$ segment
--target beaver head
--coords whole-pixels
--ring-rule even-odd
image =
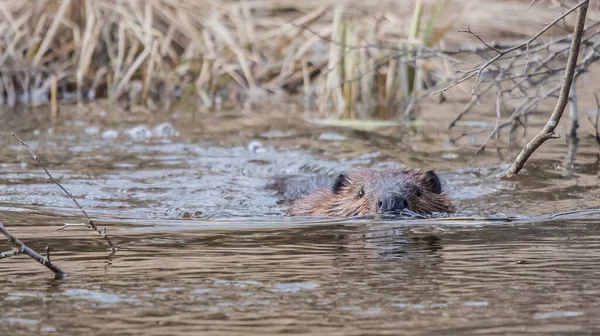
[[[419,214],[428,214],[434,212],[454,212],[454,208],[450,201],[442,192],[442,185],[437,175],[432,171],[422,172],[418,170],[395,168],[374,169],[370,168],[353,169],[348,173],[339,175],[331,187],[318,190],[293,203],[291,210],[291,215],[314,215],[344,217],[362,215],[377,215],[391,213],[399,213],[406,210]]]

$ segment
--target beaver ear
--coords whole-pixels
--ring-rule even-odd
[[[438,177],[433,171],[429,170],[424,175],[424,184],[430,188],[433,192],[437,194],[441,194],[442,192],[442,188],[441,183]]]
[[[335,194],[339,193],[342,187],[346,186],[348,184],[348,180],[346,175],[342,174],[339,174],[334,183],[332,187],[332,192]]]

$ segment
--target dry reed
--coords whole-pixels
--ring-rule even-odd
[[[543,2],[527,9],[528,1],[507,2],[498,0],[481,3],[472,0],[388,1],[274,1],[111,0],[103,1],[77,0],[17,1],[9,0],[0,2],[0,104],[14,105],[18,103],[40,104],[52,102],[53,115],[57,114],[55,98],[76,102],[106,97],[122,106],[143,105],[152,110],[169,109],[174,102],[193,93],[203,106],[214,108],[220,101],[250,106],[253,101],[266,102],[265,98],[300,97],[307,110],[317,109],[323,115],[347,118],[391,118],[405,114],[410,115],[428,90],[438,84],[454,80],[452,70],[486,52],[471,35],[457,32],[468,27],[488,39],[523,40],[539,31],[540,24],[551,21],[561,10]],[[566,35],[560,27],[553,27],[546,34],[551,37]],[[597,12],[590,11],[590,17],[597,16]]]

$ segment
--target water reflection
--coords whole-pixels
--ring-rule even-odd
[[[71,274],[66,280],[54,281],[38,265],[15,259],[5,260],[0,265],[5,284],[0,292],[5,314],[0,324],[2,330],[46,330],[113,333],[125,330],[133,334],[182,334],[193,331],[214,333],[275,334],[289,332],[351,334],[395,333],[399,330],[413,334],[489,332],[506,333],[551,331],[536,321],[553,321],[566,327],[592,323],[589,317],[598,315],[600,307],[590,298],[598,295],[598,231],[596,223],[600,217],[570,215],[571,221],[549,220],[542,224],[442,225],[406,222],[312,226],[279,229],[148,231],[135,230],[126,225],[115,225],[110,228],[119,238],[120,251],[107,263],[105,247],[80,244],[84,232],[72,233],[75,237],[48,239],[38,243],[59,246],[64,250],[53,258]],[[49,228],[37,226],[38,239],[42,240]],[[10,215],[10,222],[20,221],[22,215]],[[56,216],[49,224],[62,220]],[[87,236],[88,243],[95,239]]]
[[[518,178],[507,180],[500,178],[508,165],[485,151],[472,162],[472,151],[450,146],[442,135],[418,127],[402,133],[401,128],[377,133],[314,126],[293,121],[241,124],[240,119],[210,117],[196,128],[184,119],[172,121],[175,131],[159,120],[141,129],[138,122],[114,125],[84,121],[53,125],[51,134],[36,122],[0,125],[2,131],[17,128],[51,170],[111,236],[120,249],[114,256],[94,231],[74,229],[55,231],[65,223],[82,221],[79,212],[8,137],[0,139],[0,217],[11,230],[35,249],[53,248],[53,260],[70,275],[65,280],[53,280],[43,267],[22,257],[0,260],[1,298],[0,332],[27,335],[34,333],[176,335],[205,333],[218,335],[295,333],[344,335],[375,334],[541,334],[594,333],[600,307],[594,299],[599,293],[599,226],[596,147],[583,138],[563,162],[568,143],[544,148]],[[279,178],[312,176],[343,170],[352,166],[388,162],[436,168],[461,211],[456,218],[401,220],[288,218],[280,193],[267,187]],[[158,124],[172,136],[150,137]],[[0,251],[9,247],[0,241]]]

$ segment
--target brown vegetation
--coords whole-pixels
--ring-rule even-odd
[[[484,5],[471,0],[441,1],[381,1],[369,2],[347,1],[326,3],[315,1],[201,1],[171,0],[133,1],[112,0],[106,1],[77,0],[36,2],[35,1],[2,1],[0,10],[2,39],[0,43],[2,74],[0,82],[0,103],[11,105],[19,103],[45,103],[48,99],[55,80],[58,93],[65,100],[82,100],[106,97],[123,102],[122,106],[143,105],[152,110],[167,109],[179,98],[197,97],[205,107],[214,107],[222,102],[251,103],[271,97],[278,101],[289,96],[300,98],[308,110],[349,118],[388,118],[414,110],[413,99],[426,88],[454,79],[455,68],[470,61],[467,56],[487,53],[468,34],[457,32],[468,27],[487,39],[516,40],[534,34],[542,23],[549,21],[562,11],[543,3],[526,10],[528,1],[486,1]],[[559,28],[552,27],[549,36],[558,36],[565,33]]]

